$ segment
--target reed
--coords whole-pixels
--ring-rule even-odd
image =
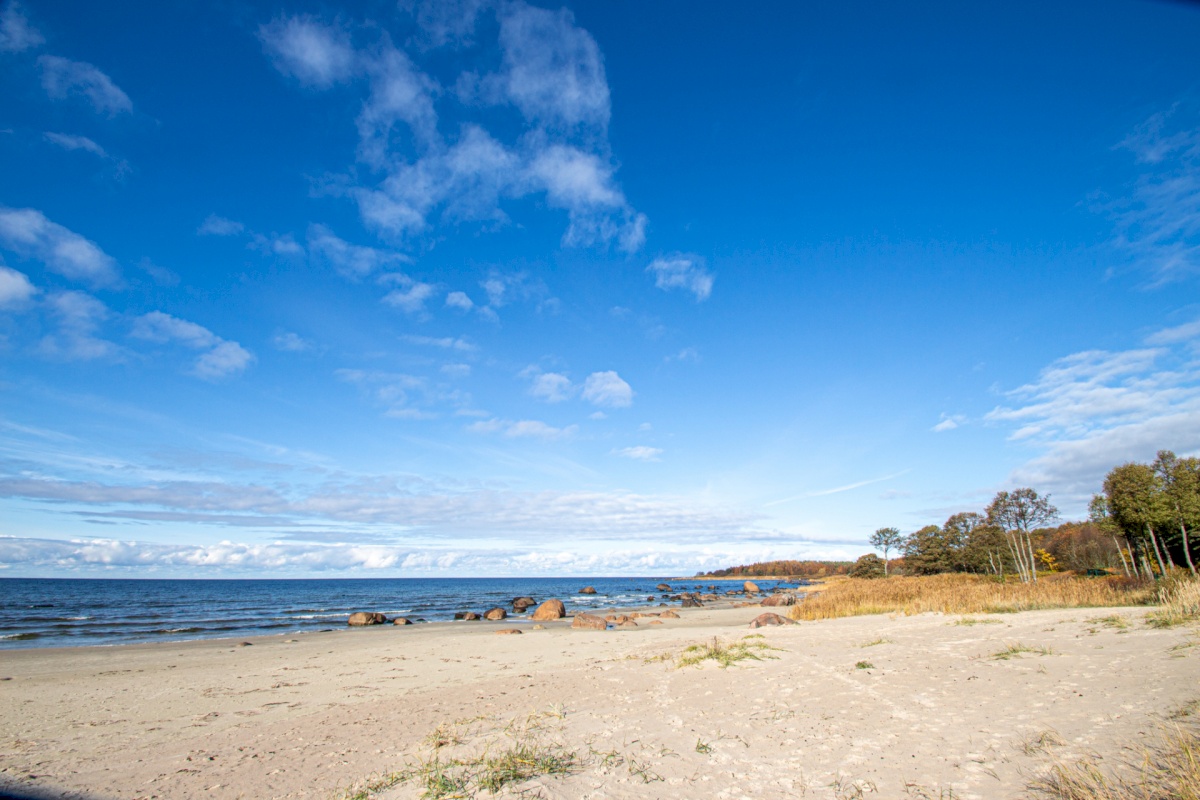
[[[1009,613],[1026,610],[1087,607],[1115,607],[1153,604],[1158,597],[1153,584],[1119,577],[1097,578],[1081,578],[1068,575],[1051,575],[1032,583],[1022,583],[1015,580],[1001,581],[993,577],[963,574],[943,574],[931,576],[900,576],[883,579],[847,579],[829,582],[822,591],[790,609],[787,616],[795,620],[814,620],[871,614],[939,612],[949,614]]]

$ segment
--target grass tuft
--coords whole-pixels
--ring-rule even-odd
[[[1054,762],[1045,774],[1031,783],[1028,787],[1034,796],[1056,800],[1200,800],[1200,727],[1193,723],[1171,723],[1161,728],[1157,741],[1133,754],[1128,754],[1107,768],[1103,767],[1099,757],[1091,756],[1068,762]]]
[[[973,617],[961,617],[953,623],[958,626],[972,626],[982,624],[1003,624],[1002,620],[987,618],[978,619]]]
[[[1152,627],[1165,628],[1177,626],[1200,619],[1200,579],[1191,578],[1168,578],[1159,589],[1159,608],[1147,616],[1146,622]]]
[[[860,645],[861,648],[865,648],[885,644],[890,644],[894,641],[886,638],[878,638],[874,640]]]
[[[1024,645],[1020,643],[1012,643],[1003,650],[993,654],[991,657],[998,660],[1008,660],[1022,654],[1029,653],[1039,655],[1052,655],[1053,651],[1047,647],[1033,647]]]
[[[1035,583],[1022,583],[1016,580],[1002,581],[986,576],[962,574],[944,574],[931,576],[901,576],[884,579],[846,579],[829,582],[823,590],[788,610],[788,616],[795,620],[814,620],[850,616],[899,612],[906,614],[937,612],[948,614],[990,614],[1056,608],[1132,606],[1152,604],[1157,599],[1153,584],[1119,577],[1097,578],[1080,578],[1067,575],[1043,577]]]
[[[715,637],[708,643],[691,645],[684,650],[676,662],[678,668],[697,665],[707,660],[713,660],[723,669],[743,660],[761,660],[765,658],[774,658],[763,651],[779,650],[768,645],[761,635],[751,634],[738,641],[727,643]]]
[[[856,669],[865,670],[874,669],[874,665],[870,662],[866,661],[860,661],[855,664]]]

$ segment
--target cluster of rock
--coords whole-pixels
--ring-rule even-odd
[[[745,596],[750,602],[740,604],[773,607],[793,606],[797,601],[797,596],[791,591],[777,587],[760,601],[754,602],[762,592],[757,584],[751,581],[745,581],[741,590],[731,589],[718,594],[716,585],[707,587],[710,592],[701,592],[702,586],[695,586],[696,591],[683,591],[676,594],[668,594],[673,590],[669,584],[661,583],[654,588],[663,592],[660,599],[680,602],[684,608],[703,607],[705,603],[720,601],[722,597]],[[626,615],[604,617],[582,612],[575,615],[571,627],[587,629],[606,629],[610,623],[617,627],[637,627],[636,618],[647,617],[679,618],[676,613],[670,610],[659,613],[634,613]],[[533,612],[526,618],[535,621],[550,621],[565,618],[566,610],[563,601],[553,598],[538,604],[534,597],[522,596],[511,600],[512,613],[524,614],[533,607]],[[376,612],[355,612],[348,618],[348,625],[357,627],[383,624],[410,625],[413,621],[403,616],[390,620],[384,614]],[[505,620],[510,614],[504,607],[496,606],[482,613],[463,611],[454,613],[454,620],[471,621],[483,620],[494,621]],[[776,614],[762,614],[750,626],[789,624],[793,622]],[[593,595],[598,592],[592,585],[579,589],[580,594]],[[519,629],[504,629],[496,632],[503,634],[521,633]],[[649,624],[661,624],[661,620],[654,620]],[[655,597],[649,596],[645,599],[652,602]]]

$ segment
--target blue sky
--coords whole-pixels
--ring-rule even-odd
[[[118,576],[676,574],[769,558],[855,558],[878,526],[911,530],[984,505],[996,491],[1027,485],[1049,493],[1067,518],[1080,518],[1108,468],[1164,449],[1200,453],[1200,11],[1183,3],[762,4],[449,2],[88,4],[6,0],[0,17],[0,574]]]

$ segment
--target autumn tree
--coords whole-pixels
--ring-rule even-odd
[[[1145,554],[1147,548],[1153,554],[1158,564],[1160,574],[1166,575],[1170,554],[1168,550],[1165,560],[1156,530],[1163,515],[1163,499],[1154,470],[1149,464],[1127,463],[1111,470],[1106,477],[1103,485],[1108,514],[1138,552],[1143,570],[1152,578],[1153,574]]]
[[[893,527],[879,528],[871,535],[869,542],[874,548],[883,551],[883,560],[884,576],[887,577],[888,567],[888,552],[893,549],[900,549],[904,542],[904,537],[898,529]]]
[[[1028,582],[1037,580],[1037,562],[1032,539],[1032,532],[1058,517],[1058,510],[1049,502],[1049,496],[1043,497],[1031,488],[1020,488],[1010,492],[1002,491],[997,494],[987,509],[987,520],[1004,531],[1022,581]]]
[[[1200,462],[1195,458],[1180,459],[1172,451],[1165,450],[1157,452],[1157,457],[1152,466],[1162,498],[1162,506],[1166,511],[1171,527],[1179,529],[1180,543],[1185,562],[1192,573],[1197,574],[1191,554],[1188,527],[1194,528],[1200,525]]]

